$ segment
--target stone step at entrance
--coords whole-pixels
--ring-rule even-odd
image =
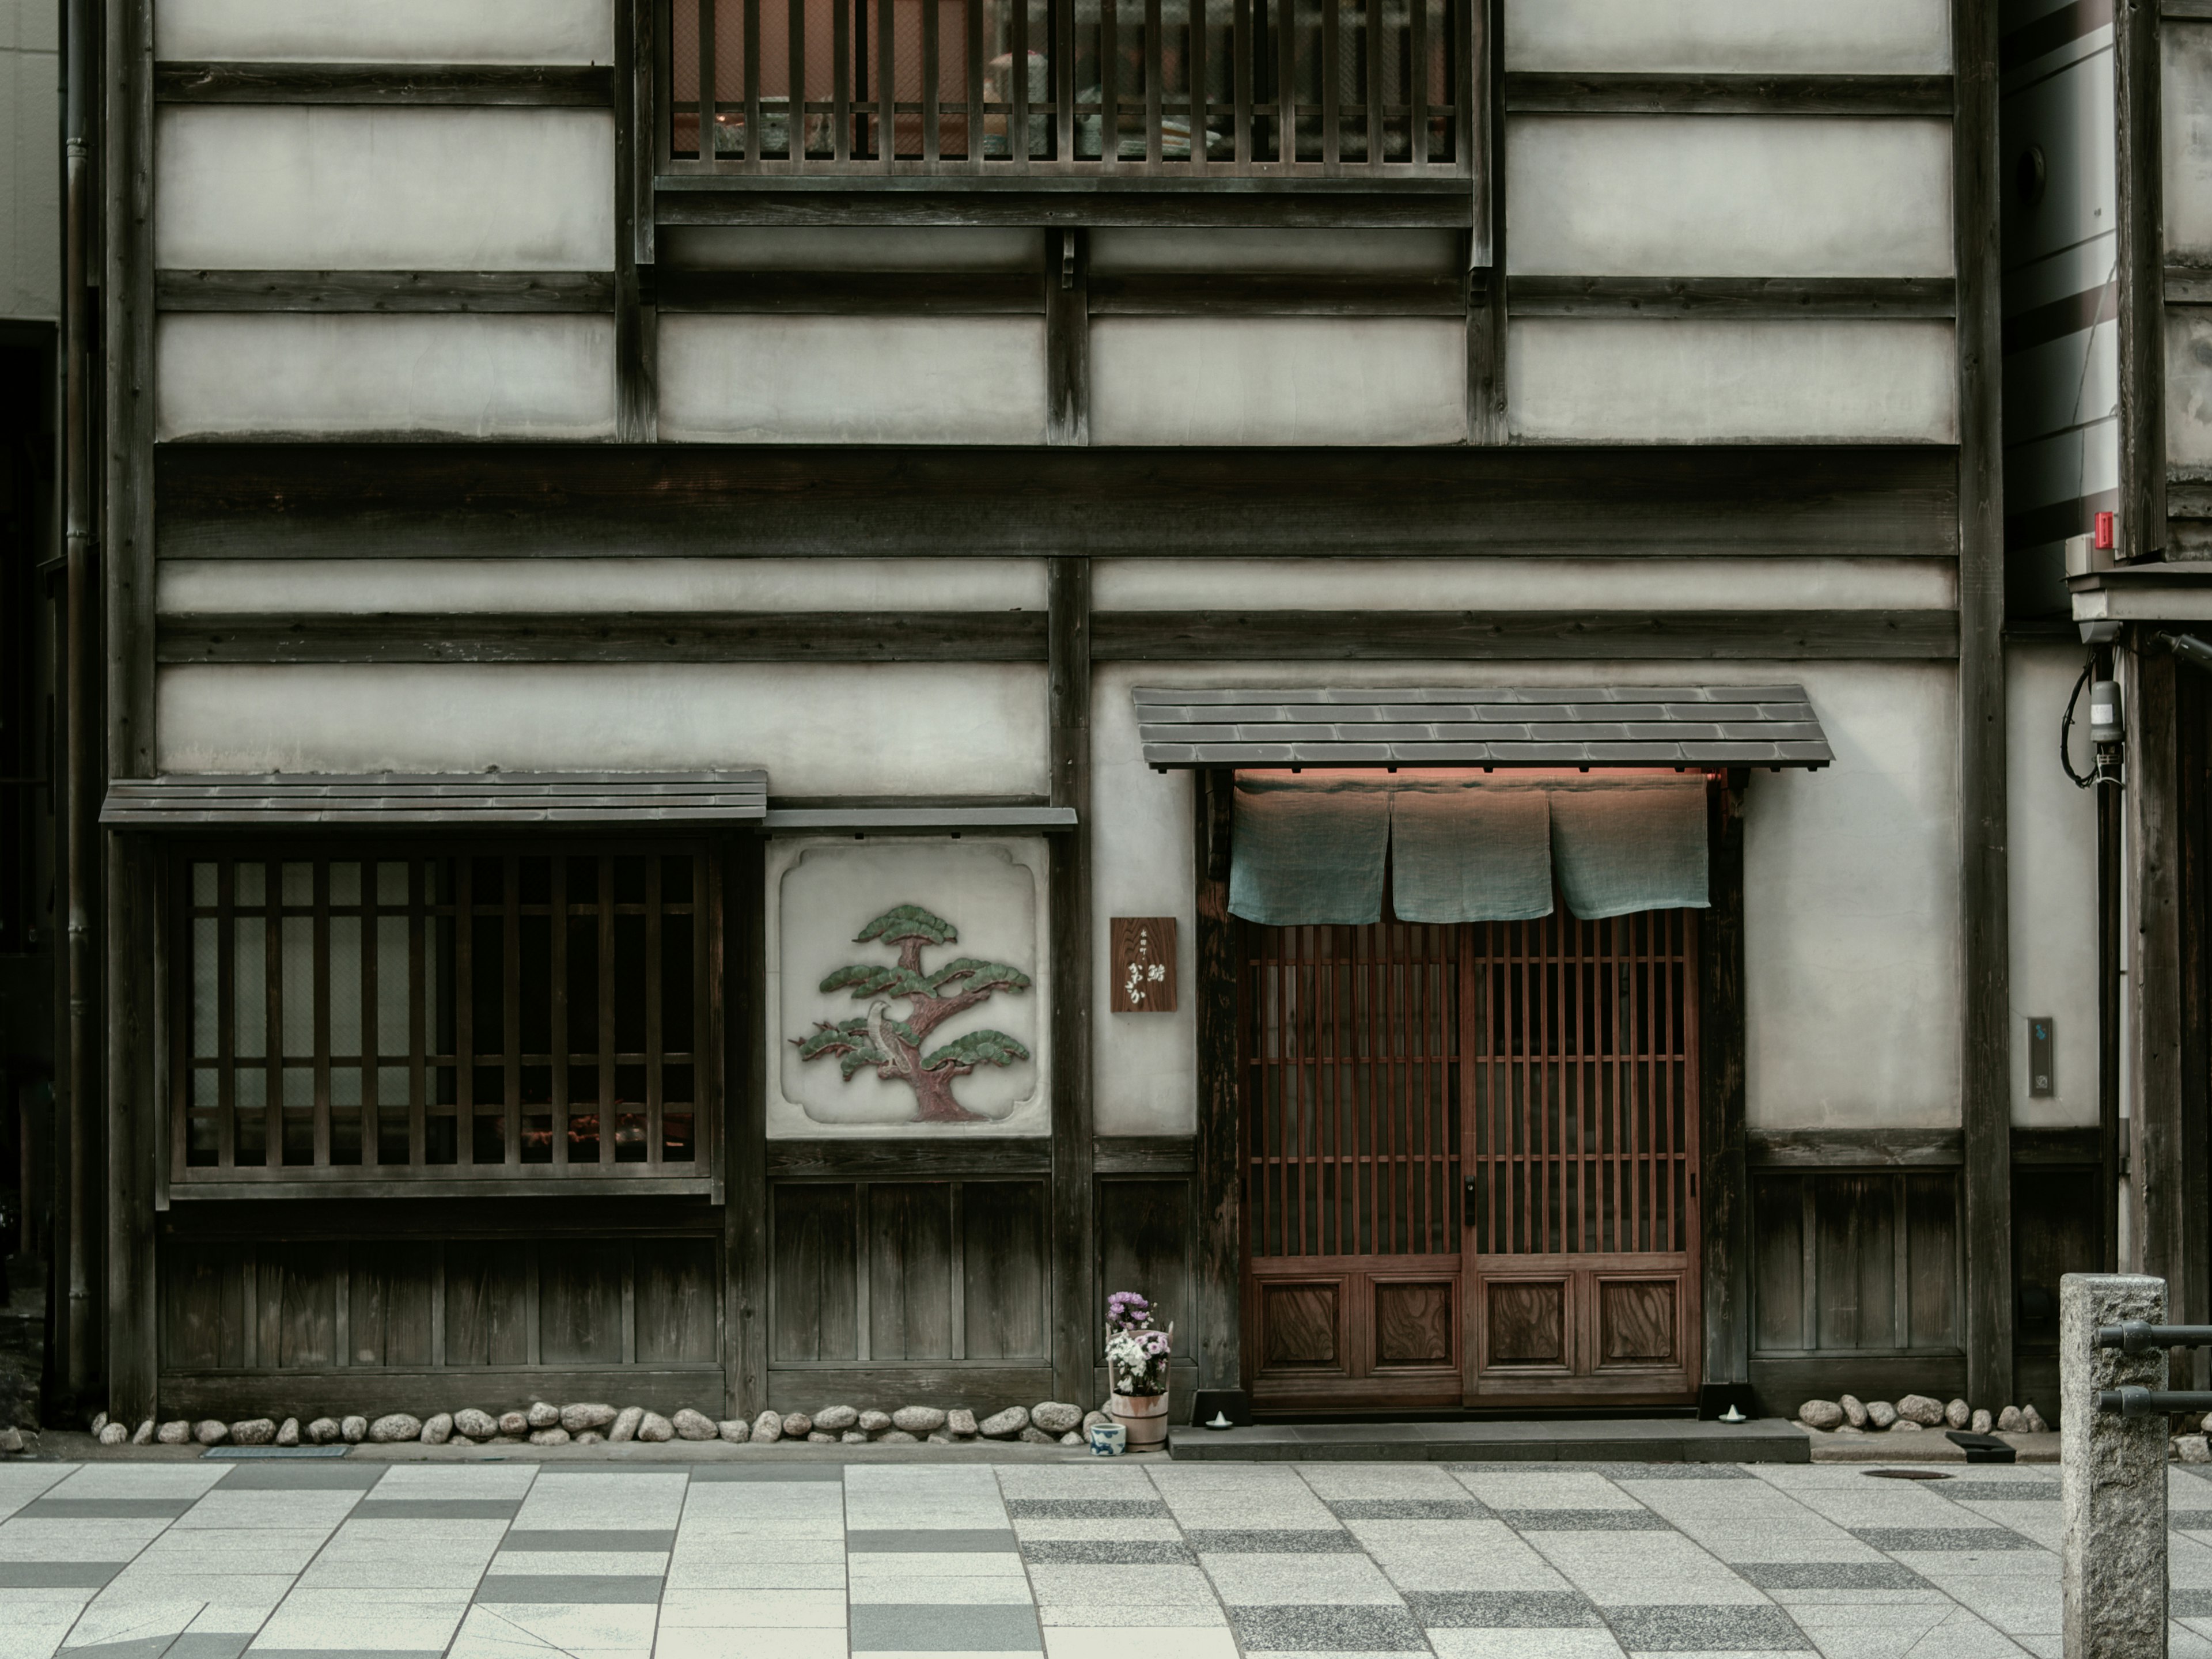
[[[1221,1431],[1178,1425],[1170,1431],[1169,1454],[1177,1461],[1240,1462],[1365,1461],[1663,1462],[1809,1462],[1813,1443],[1806,1432],[1784,1418],[1759,1419],[1735,1425],[1675,1417],[1599,1420],[1506,1420],[1360,1424],[1262,1424]]]

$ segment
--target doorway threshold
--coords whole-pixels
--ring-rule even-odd
[[[1680,1416],[1596,1419],[1504,1419],[1349,1423],[1340,1421],[1272,1422],[1222,1431],[1177,1425],[1169,1434],[1169,1454],[1176,1461],[1235,1462],[1371,1461],[1636,1463],[1675,1465],[1812,1462],[1812,1441],[1802,1428],[1784,1419],[1757,1419],[1740,1424],[1694,1421]]]

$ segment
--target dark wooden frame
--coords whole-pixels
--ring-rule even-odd
[[[713,860],[697,842],[414,842],[176,844],[167,861],[172,902],[166,1176],[173,1199],[184,1196],[397,1195],[406,1192],[575,1190],[578,1184],[720,1194],[718,1121],[721,1113],[720,892]],[[549,925],[553,1052],[532,1056],[520,1050],[521,916],[597,918],[599,1048],[585,1055],[567,1042],[568,927]],[[363,1102],[358,1163],[333,1162],[331,1031],[328,1003],[333,909],[361,915]],[[234,1077],[253,1067],[232,1060],[233,918],[264,917],[264,1164],[236,1162]],[[212,918],[218,943],[216,1162],[198,1164],[187,1152],[192,1074],[209,1068],[191,1053],[193,917]],[[405,917],[411,978],[410,1051],[386,1065],[373,1047],[383,952],[374,927],[386,915]],[[316,967],[312,1054],[292,1054],[281,1034],[280,916],[309,921]],[[683,1052],[662,1048],[660,919],[679,914],[690,917],[693,1046]],[[646,1048],[630,1055],[615,1050],[616,917],[630,913],[644,917]],[[503,1049],[487,1053],[472,1037],[474,922],[502,916]],[[436,917],[449,915],[453,958],[449,978],[457,1045],[447,1060],[434,1054],[427,976]],[[282,1075],[304,1059],[313,1063],[312,1161],[285,1161]],[[376,1131],[380,1070],[404,1063],[410,1077],[404,1111],[409,1153],[402,1163],[384,1162]],[[691,1158],[666,1159],[661,1120],[664,1066],[690,1067]],[[592,1114],[595,1161],[570,1163],[568,1075],[577,1062],[596,1069],[599,1100]],[[524,1162],[523,1068],[544,1065],[551,1079],[547,1160]],[[643,1070],[645,1158],[619,1158],[617,1067]],[[474,1091],[488,1065],[503,1071],[499,1162],[478,1163],[472,1125],[484,1115]],[[453,1160],[429,1160],[434,1072],[453,1075]],[[550,899],[542,906],[520,899],[520,859],[548,858]],[[471,864],[487,857],[501,860],[503,892],[495,908],[471,894]],[[285,862],[309,862],[313,891],[305,906],[287,901],[275,885]],[[617,898],[613,866],[618,858],[641,858],[646,890],[642,904]],[[408,866],[407,900],[387,905],[375,890],[375,866],[398,860]],[[692,872],[689,901],[660,899],[664,858],[689,857]],[[357,864],[360,898],[353,907],[333,905],[326,872],[339,862]],[[566,885],[570,859],[599,859],[599,893],[580,902]],[[254,863],[264,866],[263,903],[242,905],[233,896],[236,869]],[[427,891],[428,872],[437,858],[453,860],[455,888],[449,902]],[[218,889],[212,908],[197,904],[191,866],[213,864]]]
[[[616,100],[615,71],[604,65],[532,65],[480,64],[327,63],[165,60],[154,66],[154,97],[161,103],[583,107],[610,108]]]

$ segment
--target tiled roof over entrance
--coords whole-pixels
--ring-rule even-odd
[[[1136,689],[1133,695],[1146,763],[1158,769],[1222,767],[1645,767],[1754,766],[1816,769],[1832,763],[1833,754],[1802,687],[1795,685],[1602,687]]]

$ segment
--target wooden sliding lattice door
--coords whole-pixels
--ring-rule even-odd
[[[1697,1383],[1695,913],[1658,911],[1587,923],[1559,910],[1538,922],[1241,928],[1247,1376],[1259,1406],[1291,1410],[1667,1401],[1690,1395]]]

